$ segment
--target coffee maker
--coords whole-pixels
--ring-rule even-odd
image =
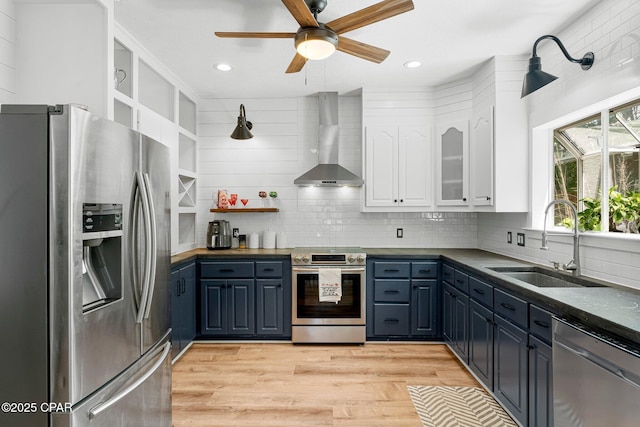
[[[215,220],[208,223],[207,238],[207,249],[229,249],[232,245],[232,236],[229,222],[225,220]]]

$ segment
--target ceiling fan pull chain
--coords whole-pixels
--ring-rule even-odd
[[[305,64],[307,60],[307,53],[308,45],[306,42],[308,40],[308,36],[306,33],[305,36]],[[308,67],[305,67],[305,86],[309,85],[308,84],[308,79],[307,81],[308,73]]]

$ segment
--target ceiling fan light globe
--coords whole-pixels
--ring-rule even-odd
[[[298,53],[308,59],[313,60],[320,60],[325,59],[332,55],[336,50],[335,45],[328,41],[320,39],[316,40],[311,40],[301,41],[296,48]]]
[[[294,44],[299,55],[311,60],[321,60],[330,56],[335,52],[338,45],[338,37],[336,33],[322,24],[317,27],[301,28],[296,34],[294,38]]]

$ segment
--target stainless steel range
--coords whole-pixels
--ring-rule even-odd
[[[364,343],[366,338],[365,315],[366,300],[365,296],[366,284],[366,254],[362,248],[342,247],[329,248],[325,247],[302,247],[293,249],[291,254],[292,262],[292,342],[297,343]]]

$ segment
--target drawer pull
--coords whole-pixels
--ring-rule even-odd
[[[462,284],[466,282],[462,279],[456,279],[456,282],[460,284]]]
[[[385,269],[384,272],[391,273],[396,273],[400,271],[397,269]]]
[[[383,321],[386,323],[398,323],[399,321],[399,319],[395,318],[388,318]]]
[[[400,292],[397,290],[385,290],[384,293],[387,294],[397,294]]]
[[[451,277],[452,273],[448,272],[445,272],[444,275],[444,277],[448,277],[447,278]]]
[[[484,295],[485,295],[485,294],[484,290],[477,288],[473,288],[473,291],[477,293],[477,294]]]
[[[220,272],[223,273],[230,273],[234,272],[234,269],[220,269]]]
[[[551,326],[546,322],[538,320],[534,320],[534,323],[538,326],[544,328],[548,328]]]
[[[431,271],[431,269],[422,269],[418,271],[421,273],[430,273]]]
[[[512,311],[516,311],[515,305],[514,307],[513,305],[506,303],[501,303],[500,305],[506,309]]]
[[[272,272],[275,270],[272,268],[264,268],[263,271],[266,272]]]

